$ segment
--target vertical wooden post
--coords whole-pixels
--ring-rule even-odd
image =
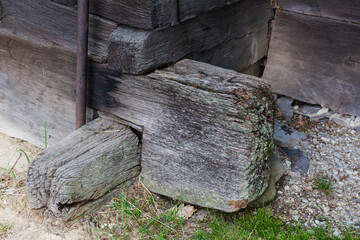
[[[76,116],[75,129],[77,129],[86,123],[86,102],[87,82],[86,78],[87,68],[87,63],[88,41],[88,20],[89,4],[89,0],[78,0],[78,14],[77,37],[77,60],[76,83]]]

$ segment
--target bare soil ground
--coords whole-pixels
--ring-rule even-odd
[[[25,154],[18,150],[23,150],[28,156],[31,161],[41,149],[29,144],[29,143],[0,134],[0,223],[0,239],[14,239],[18,240],[27,239],[32,240],[36,239],[53,240],[61,239],[74,240],[81,240],[90,238],[83,224],[78,222],[69,227],[63,226],[48,218],[44,218],[39,211],[30,210],[27,203],[26,186],[25,182],[28,165],[28,161]]]

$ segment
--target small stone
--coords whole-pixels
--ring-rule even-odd
[[[195,216],[195,219],[199,221],[204,221],[208,216],[208,210],[202,209],[198,211],[197,212]]]
[[[277,99],[277,106],[285,117],[286,122],[289,123],[290,123],[294,112],[294,110],[291,105],[293,101],[293,99],[288,97],[282,96]]]

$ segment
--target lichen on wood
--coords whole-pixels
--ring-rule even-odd
[[[47,207],[57,216],[65,220],[72,219],[77,216],[101,206],[98,202],[103,202],[104,198],[109,199],[108,192],[115,191],[120,187],[137,176],[140,172],[140,164],[139,141],[138,137],[128,127],[103,118],[98,118],[80,128],[72,133],[52,147],[47,148],[36,157],[31,164],[28,171],[27,182],[27,191],[30,207],[35,208]]]

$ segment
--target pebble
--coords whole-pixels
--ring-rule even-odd
[[[308,129],[303,134],[308,137],[300,142],[302,143],[294,145],[306,155],[309,159],[309,169],[306,175],[301,175],[291,171],[291,164],[288,159],[284,159],[287,171],[288,180],[284,182],[284,186],[278,190],[278,195],[274,204],[273,209],[283,216],[285,211],[284,207],[291,203],[291,210],[287,209],[288,214],[293,221],[304,221],[304,224],[311,227],[315,227],[322,224],[331,224],[335,235],[340,235],[340,228],[352,226],[360,230],[360,195],[359,191],[360,179],[360,132],[344,127],[334,126],[336,124],[318,123],[315,127]],[[334,180],[333,189],[329,195],[326,195],[317,189],[315,182],[318,176],[324,176]],[[326,216],[326,220],[315,219],[318,215]]]

